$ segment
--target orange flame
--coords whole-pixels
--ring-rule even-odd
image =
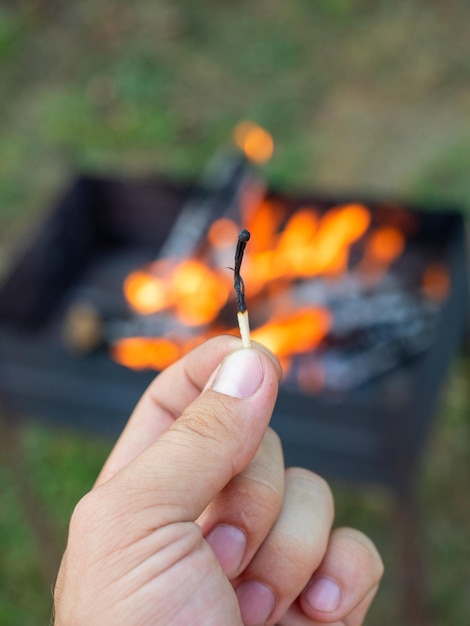
[[[234,139],[236,144],[245,154],[248,159],[255,163],[260,164],[267,162],[272,156],[274,149],[274,142],[272,136],[265,130],[253,122],[249,121],[244,121],[237,125],[234,131]]]
[[[288,221],[273,250],[253,256],[255,280],[267,281],[281,276],[300,277],[312,277],[321,273],[333,275],[346,271],[349,257],[349,250],[352,244],[364,234],[370,224],[370,212],[361,205],[344,205],[330,210],[320,219],[314,210],[307,208],[297,211]]]
[[[370,234],[365,244],[364,256],[359,265],[359,269],[363,272],[363,277],[364,283],[371,287],[377,284],[394,260],[401,255],[405,247],[405,238],[403,233],[397,228],[393,226],[385,226],[377,229]]]
[[[262,252],[268,250],[274,249],[278,236],[278,230],[285,216],[285,212],[279,204],[265,198],[259,205],[254,213],[249,217],[246,227],[251,232],[250,247],[251,252]]]
[[[294,213],[288,221],[284,230],[280,237],[275,257],[276,256],[278,267],[283,269],[284,273],[301,276],[309,273],[308,264],[309,257],[312,253],[314,242],[314,237],[318,228],[319,219],[316,213],[310,209],[302,209]]]
[[[370,214],[367,208],[358,204],[352,204],[336,207],[330,210],[322,217],[317,233],[315,237],[307,266],[308,272],[312,275],[323,272],[335,274],[346,270],[350,246],[364,234],[370,223]]]
[[[405,240],[404,236],[397,228],[391,227],[382,227],[371,234],[366,246],[366,250],[365,254],[381,264],[387,265],[401,254],[405,245]]]
[[[178,359],[181,355],[181,349],[176,343],[165,337],[151,338],[132,337],[119,340],[111,347],[111,354],[115,361],[122,365],[130,368],[139,370],[144,369],[151,369],[162,370]]]
[[[228,296],[228,289],[225,281],[203,263],[197,260],[189,260],[182,263],[175,269],[172,279],[171,287],[172,291],[172,298],[175,303],[176,313],[181,322],[190,326],[201,325],[212,322],[217,316],[220,310],[227,300]]]
[[[165,282],[151,273],[143,270],[139,270],[129,274],[125,280],[123,288],[126,299],[137,313],[145,314],[151,314],[164,309],[169,303],[167,286]]]
[[[294,312],[290,316],[272,320],[254,331],[252,335],[253,340],[263,344],[280,357],[307,352],[316,348],[327,333],[331,325],[331,314],[324,308],[308,307]]]

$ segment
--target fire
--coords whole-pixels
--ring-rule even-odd
[[[283,268],[284,272],[291,275],[297,275],[301,276],[310,274],[308,265],[309,259],[312,256],[315,244],[314,238],[318,228],[319,221],[318,216],[313,210],[307,209],[301,209],[293,214],[293,215],[288,221],[284,230],[279,239],[279,243],[276,252],[276,257],[279,268]]]
[[[244,269],[249,279],[246,283],[246,296],[264,300],[267,321],[252,332],[252,338],[268,347],[287,364],[293,355],[309,352],[317,348],[328,333],[332,324],[331,314],[326,308],[315,306],[297,308],[290,295],[289,284],[293,281],[311,279],[318,276],[336,276],[348,269],[351,246],[366,233],[370,226],[370,211],[362,204],[348,204],[336,206],[322,214],[317,208],[305,206],[288,216],[283,206],[265,198],[249,217],[247,225],[253,234],[246,255]],[[227,218],[220,218],[211,225],[207,236],[208,255],[203,258],[185,260],[171,266],[158,260],[148,271],[140,270],[129,275],[124,284],[125,294],[133,309],[144,315],[164,310],[185,327],[199,327],[198,333],[177,343],[167,338],[149,339],[140,338],[124,339],[116,343],[113,350],[114,359],[130,367],[161,369],[184,353],[187,345],[193,345],[211,334],[210,326],[217,319],[231,292],[232,275],[211,268],[208,262],[214,252],[232,249],[239,229],[235,222]],[[389,262],[403,250],[404,236],[394,227],[381,227],[369,234],[365,255],[379,266]],[[238,141],[248,141],[248,131],[259,133],[251,124],[237,128]],[[224,331],[223,325],[216,330]]]
[[[234,131],[234,139],[236,144],[245,154],[249,160],[257,164],[261,164],[267,162],[272,156],[274,149],[274,142],[272,136],[265,130],[253,122],[245,121],[237,125]]]
[[[385,273],[405,249],[405,232],[400,223],[374,218],[373,224],[370,210],[361,203],[339,204],[326,210],[319,206],[301,206],[295,210],[278,200],[265,198],[248,211],[241,211],[244,225],[251,233],[242,268],[251,320],[253,324],[252,339],[270,348],[287,368],[294,364],[296,356],[322,351],[334,323],[333,314],[318,296],[331,288],[333,279],[338,293],[342,286],[339,277],[351,271],[350,278],[357,281],[357,288],[368,288]],[[240,226],[235,220],[224,216],[213,222],[196,258],[172,262],[159,260],[146,269],[130,273],[124,284],[124,293],[132,309],[143,315],[153,315],[163,311],[174,327],[166,336],[153,338],[136,337],[117,340],[112,349],[113,358],[125,366],[138,369],[150,368],[161,370],[199,343],[216,333],[231,332],[236,310],[233,302],[233,317],[228,315],[229,307],[224,308],[230,298],[234,299],[233,274],[229,271]],[[252,122],[244,122],[235,129],[235,141],[249,159],[257,163],[264,162],[272,156],[274,142],[268,133]],[[449,288],[449,276],[442,267],[429,266],[422,279],[422,290],[430,299],[443,300]],[[306,392],[314,393],[323,385],[324,373],[318,359],[303,359],[298,375],[298,386]]]
[[[364,255],[359,267],[363,274],[364,283],[371,287],[379,282],[394,260],[398,258],[403,252],[405,247],[405,236],[396,226],[384,226],[378,228],[370,234],[365,243]]]
[[[246,226],[247,230],[251,233],[250,248],[252,252],[261,252],[274,249],[278,238],[278,231],[285,217],[285,212],[279,204],[265,198],[248,218]]]
[[[191,326],[208,324],[216,318],[220,310],[227,300],[228,296],[228,289],[225,281],[203,263],[197,260],[189,260],[179,265],[174,272],[171,285],[172,297],[175,303],[176,314],[182,323]]]
[[[309,307],[296,311],[289,316],[276,318],[257,329],[252,334],[253,340],[263,344],[278,356],[283,357],[310,351],[316,348],[327,333],[331,326],[331,315],[326,309],[313,307]]]
[[[333,208],[327,212],[321,220],[309,258],[308,270],[311,276],[322,272],[333,274],[346,271],[349,250],[352,244],[360,238],[366,231],[370,223],[370,213],[364,205],[352,204]]]
[[[169,304],[167,283],[156,276],[149,272],[142,270],[138,270],[130,274],[125,280],[123,288],[126,299],[135,311],[141,314],[151,314],[164,309]]]
[[[164,337],[149,338],[135,337],[118,340],[111,348],[111,354],[115,361],[124,366],[134,369],[151,369],[162,370],[178,359],[182,353],[181,349],[176,343],[169,339]]]
[[[366,255],[380,264],[388,265],[392,261],[396,259],[403,251],[405,244],[405,239],[403,234],[395,227],[382,227],[371,234],[366,246]]]
[[[261,207],[259,216],[255,216],[252,221],[255,233],[259,229],[267,247],[248,255],[250,259],[247,263],[251,285],[247,287],[247,294],[257,293],[267,282],[284,277],[291,279],[313,277],[323,273],[332,276],[345,272],[347,268],[350,248],[366,231],[370,223],[370,214],[367,208],[361,205],[345,205],[331,209],[321,218],[313,208],[304,208],[297,211],[289,218],[282,233],[276,237],[277,227],[280,220],[278,215],[273,215],[273,222],[269,224],[269,216],[265,208]]]
[[[405,241],[403,233],[396,226],[379,226],[371,229],[371,213],[363,204],[347,204],[335,206],[323,213],[316,207],[305,206],[290,214],[278,203],[265,198],[248,218],[247,226],[252,234],[244,265],[247,296],[262,302],[262,316],[266,321],[252,331],[252,338],[268,347],[288,365],[294,355],[311,352],[319,347],[331,328],[333,322],[331,313],[322,306],[303,306],[296,309],[291,287],[293,281],[311,280],[317,277],[336,277],[349,269],[351,248],[362,237],[365,243],[361,266],[383,273],[393,260],[403,252]],[[188,349],[211,334],[232,289],[230,274],[212,268],[208,261],[224,258],[225,250],[232,250],[239,228],[233,220],[222,217],[213,223],[208,232],[206,256],[163,267],[159,260],[149,271],[139,270],[129,275],[124,284],[125,294],[134,310],[146,315],[165,310],[184,327],[198,328],[197,333],[176,342],[168,338],[146,339],[142,338],[124,339],[116,343],[113,349],[113,358],[129,367],[161,369],[175,360]],[[423,280],[423,289],[437,297],[445,288],[444,275],[431,267]],[[238,141],[247,141],[247,133],[255,130],[250,125],[237,128]],[[230,326],[219,325],[217,331],[230,330]],[[314,379],[319,379],[317,370]]]
[[[203,325],[213,321],[228,298],[228,292],[227,281],[200,261],[193,259],[174,265],[172,270],[164,277],[156,275],[159,265],[155,264],[154,270],[150,271],[139,270],[131,273],[126,279],[123,286],[125,297],[133,309],[140,314],[147,315],[168,309],[175,312],[182,323],[190,326]]]

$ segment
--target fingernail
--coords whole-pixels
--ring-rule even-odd
[[[214,528],[205,538],[214,552],[225,574],[229,577],[236,574],[245,554],[247,541],[245,533],[239,528],[229,525],[221,525]]]
[[[256,581],[243,582],[237,589],[236,592],[240,608],[242,619],[244,626],[257,626],[264,625],[269,618],[273,610],[275,603],[275,597],[273,592],[268,586]]]
[[[262,363],[260,357],[256,351],[251,349],[244,348],[235,351],[226,357],[216,375],[212,388],[218,392],[236,398],[245,398],[250,396],[257,390],[261,383],[264,375]]]
[[[305,593],[305,598],[312,608],[319,611],[326,612],[333,612],[339,607],[341,600],[341,591],[339,586],[334,580],[324,577],[315,580],[307,589]]]

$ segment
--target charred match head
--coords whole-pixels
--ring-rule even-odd
[[[246,245],[250,238],[250,234],[248,230],[242,229],[239,234],[235,255],[234,276],[234,286],[236,294],[238,312],[244,312],[246,309],[244,282],[240,274],[241,265]]]
[[[249,321],[248,317],[248,313],[245,300],[245,292],[243,279],[241,277],[240,270],[244,252],[246,245],[250,238],[250,233],[245,228],[239,233],[235,256],[234,279],[234,286],[236,294],[237,306],[238,311],[237,315],[243,346],[248,349],[251,345]]]
[[[240,231],[238,239],[239,242],[247,243],[250,238],[250,233],[248,230],[244,229]]]
[[[237,246],[235,254],[235,274],[239,273],[244,252],[246,245],[250,238],[250,232],[245,229],[240,231],[238,238]]]

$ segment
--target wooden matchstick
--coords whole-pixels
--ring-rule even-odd
[[[243,280],[240,274],[241,265],[246,245],[250,238],[250,233],[244,228],[239,234],[235,255],[234,278],[234,286],[236,294],[237,304],[237,315],[243,347],[247,348],[251,347],[250,330],[248,313],[245,298],[245,289]]]
[[[238,312],[237,315],[243,347],[250,348],[251,346],[250,330],[249,321],[248,311],[246,310],[243,312]]]

